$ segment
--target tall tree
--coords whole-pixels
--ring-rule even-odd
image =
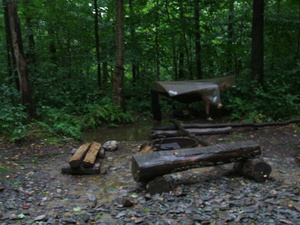
[[[8,0],[3,0],[4,14],[5,20],[6,38],[6,51],[7,65],[8,71],[7,73],[10,80],[15,80],[16,83],[17,81],[17,80],[12,78],[17,77],[17,75],[15,76],[13,72],[14,71],[13,67],[13,58],[11,52],[12,54],[11,47],[11,39],[10,34],[9,19],[7,6],[6,1]],[[17,85],[18,87],[18,82]]]
[[[20,24],[17,9],[17,5],[15,1],[6,2],[7,6],[8,17],[8,23],[10,32],[11,41],[11,45],[18,75],[19,85],[21,97],[21,104],[25,106],[28,114],[29,119],[33,117],[34,113],[33,108],[30,84],[28,73],[27,62],[26,64],[23,48],[23,40],[22,40]]]
[[[252,80],[256,81],[261,85],[263,86],[264,82],[264,0],[253,0],[253,11],[252,32],[252,38],[251,69],[251,76]]]
[[[234,27],[233,28],[234,10],[234,0],[231,0],[227,3],[229,4],[229,8],[228,25],[228,36],[227,51],[226,56],[227,54],[227,66],[226,71],[227,73],[231,73],[233,68],[233,57],[234,57],[232,53],[233,45]]]
[[[116,62],[114,71],[113,84],[113,102],[114,104],[119,106],[124,109],[125,108],[124,101],[123,91],[124,69],[124,27],[123,23],[124,17],[124,0],[116,0],[116,17],[115,28],[116,50]]]
[[[199,11],[199,0],[194,0],[194,9],[195,27],[195,51],[196,63],[195,61],[196,67],[196,75],[197,79],[202,79],[202,74],[201,57],[201,50],[200,35],[200,31],[199,18],[200,20]]]
[[[157,78],[155,79],[159,80],[160,78],[160,63],[161,65],[160,58],[160,51],[159,34],[159,8],[160,10],[159,0],[156,0],[155,4],[156,10],[155,27],[155,41],[156,59],[156,76]]]
[[[100,54],[99,37],[99,30],[98,25],[99,27],[98,20],[99,15],[98,11],[98,7],[97,0],[94,0],[94,24],[95,40],[96,52],[97,70],[98,86],[101,90],[101,84],[102,86],[101,79],[101,73],[100,58]]]
[[[28,36],[27,34],[28,42],[28,51],[26,55],[27,63],[30,65],[35,65],[36,67],[36,62],[35,41],[33,29],[33,14],[31,8],[34,8],[34,2],[29,0],[24,0],[24,13],[26,24],[27,30]]]

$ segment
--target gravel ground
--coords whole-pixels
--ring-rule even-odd
[[[78,143],[69,143],[59,147],[36,141],[15,145],[0,143],[0,224],[128,224],[178,224],[182,225],[195,224],[300,224],[300,171],[297,159],[300,155],[300,132],[296,131],[293,125],[288,126],[253,129],[237,129],[229,135],[216,135],[207,137],[211,143],[251,140],[257,141],[263,148],[262,158],[272,166],[271,179],[262,184],[240,177],[225,174],[233,165],[196,169],[170,175],[176,182],[176,186],[172,192],[150,195],[142,186],[133,180],[130,168],[131,155],[138,153],[139,146],[145,142],[121,142],[118,152],[108,152],[102,164],[102,174],[90,176],[75,176],[61,174],[61,166],[70,158],[70,149],[80,147]]]

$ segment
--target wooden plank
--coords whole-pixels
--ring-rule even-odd
[[[242,142],[221,144],[217,145],[198,148],[181,149],[168,151],[162,151],[146,154],[132,155],[131,168],[134,180],[138,182],[146,182],[151,180],[158,176],[161,176],[166,174],[180,171],[194,168],[212,166],[224,164],[257,157],[261,154],[261,149],[259,145],[252,141],[248,141]]]
[[[70,167],[75,168],[81,167],[80,166],[88,150],[90,145],[92,144],[90,143],[86,143],[82,145],[81,145],[77,151],[75,153],[70,159],[68,162],[70,166]]]
[[[81,166],[77,168],[73,168],[67,163],[62,166],[61,170],[62,174],[79,175],[95,175],[100,174],[100,168],[101,164],[100,161],[98,161],[92,166],[94,167],[88,168],[84,168],[81,164]]]
[[[101,143],[96,142],[92,142],[87,153],[86,154],[86,155],[82,163],[83,167],[88,168],[93,167],[93,166],[95,162],[101,147],[102,146]]]

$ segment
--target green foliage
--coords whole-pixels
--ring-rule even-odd
[[[40,122],[38,124],[46,131],[54,135],[62,135],[75,138],[76,139],[80,138],[82,131],[81,123],[80,122],[75,116],[68,114],[66,108],[59,109],[46,106],[45,106],[38,110],[38,114],[40,118]]]
[[[44,129],[54,135],[64,135],[78,138],[85,129],[95,129],[106,122],[112,126],[120,123],[135,122],[137,115],[151,116],[151,102],[150,89],[155,88],[153,80],[173,80],[179,78],[179,68],[183,73],[181,79],[195,79],[196,68],[194,2],[184,1],[148,1],[144,0],[125,3],[124,31],[126,36],[124,93],[126,112],[111,103],[111,96],[112,74],[115,63],[114,0],[97,1],[101,18],[98,23],[99,31],[100,62],[96,61],[93,5],[81,0],[67,1],[62,0],[48,1],[18,1],[18,9],[23,38],[25,54],[36,58],[27,61],[30,70],[29,74],[33,96],[33,101],[37,114],[37,118]],[[236,73],[239,79],[235,88],[222,96],[225,108],[229,110],[231,119],[261,122],[266,121],[290,119],[299,116],[300,61],[299,56],[299,19],[298,1],[271,1],[266,5],[265,18],[265,87],[257,87],[246,79],[250,74],[251,48],[252,4],[248,1],[233,1],[233,8],[228,7],[230,2],[199,1],[200,14],[201,52],[202,74],[204,78]],[[0,113],[0,124],[1,132],[9,137],[12,141],[21,139],[26,136],[27,125],[25,109],[19,104],[20,97],[16,87],[6,86],[0,87],[1,108]],[[9,72],[13,69],[13,62],[8,60],[12,56],[7,53],[8,48],[5,31],[5,23],[0,24],[0,82],[14,83],[15,76]],[[162,111],[170,111],[172,106],[179,104],[164,98],[161,102]],[[97,66],[99,62],[101,67],[101,80],[103,89],[98,88]],[[30,39],[34,39],[35,46],[31,46]],[[4,16],[0,13],[0,17],[4,22]],[[232,32],[228,28],[232,26]]]
[[[16,105],[8,104],[3,104],[0,109],[0,125],[1,133],[7,136],[8,140],[11,141],[15,141],[23,139],[27,134],[27,127],[28,129],[27,120],[27,115],[25,111],[24,110],[25,106],[24,108],[21,104]]]
[[[254,86],[251,82],[248,85],[242,82],[238,84],[235,90],[228,95],[228,103],[226,103],[226,108],[230,110],[230,118],[240,120],[245,120],[249,122],[258,122],[271,121],[282,120],[299,117],[299,107],[300,109],[299,95],[291,94],[289,86],[277,80],[266,81],[266,86],[264,89],[261,87],[250,88]]]
[[[1,104],[0,113],[0,124],[1,134],[5,135],[9,141],[15,141],[23,139],[27,134],[28,123],[27,118],[27,114],[24,109],[26,108],[19,103],[18,102],[18,93],[15,89],[8,85],[4,84],[0,86],[0,100]]]
[[[98,104],[88,104],[87,107],[87,111],[88,111],[82,118],[83,127],[87,129],[95,129],[104,123],[108,123],[111,126],[115,126],[117,122],[118,123],[125,123],[134,122],[135,118],[131,115],[122,111],[121,107],[109,104],[104,105]]]

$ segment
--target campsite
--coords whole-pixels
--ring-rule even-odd
[[[220,143],[244,141],[256,141],[262,148],[262,158],[272,166],[272,171],[269,180],[262,184],[243,177],[230,174],[232,164],[202,168],[198,168],[170,174],[167,179],[172,180],[173,190],[161,193],[149,194],[141,184],[134,181],[130,167],[132,155],[139,154],[139,148],[150,139],[135,141],[120,141],[118,150],[111,152],[106,152],[106,156],[101,165],[101,173],[97,175],[67,175],[61,173],[62,164],[67,162],[71,156],[70,151],[79,147],[81,143],[65,143],[60,146],[34,141],[29,141],[21,145],[11,144],[1,144],[1,165],[5,166],[7,172],[1,181],[0,194],[1,199],[5,199],[1,205],[1,223],[6,224],[28,223],[33,224],[146,224],[234,224],[280,224],[296,224],[299,219],[300,204],[299,195],[300,176],[299,171],[299,142],[300,132],[296,131],[294,123],[288,125],[257,128],[240,128],[229,134],[204,135],[202,137],[215,144]]]
[[[0,15],[0,103],[0,225],[22,224],[65,225],[105,224],[130,225],[171,225],[300,224],[299,166],[300,154],[300,32],[299,1],[261,0],[186,1],[180,0],[104,0],[51,0],[3,0]]]

